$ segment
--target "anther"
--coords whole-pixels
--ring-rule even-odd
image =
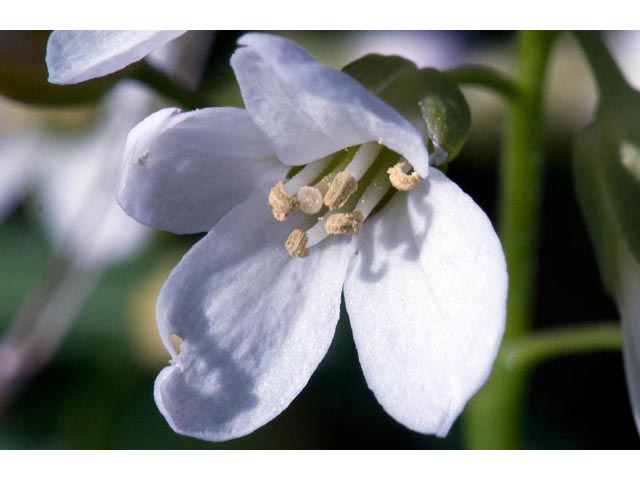
[[[325,230],[328,234],[356,235],[360,233],[363,225],[363,215],[360,210],[356,210],[348,213],[338,213],[329,216],[324,224]]]
[[[294,229],[288,237],[285,243],[285,246],[290,256],[294,257],[303,258],[308,256],[309,252],[306,247],[308,238],[306,233],[299,229]]]
[[[403,161],[398,163],[387,170],[390,182],[397,190],[404,191],[409,191],[413,189],[417,186],[421,179],[418,173],[414,171],[409,175],[402,170],[408,166],[407,162]]]
[[[286,193],[284,190],[282,182],[278,182],[271,190],[268,197],[269,204],[271,204],[273,216],[279,221],[283,221],[292,213],[297,209],[298,205],[296,198]]]
[[[347,201],[352,194],[357,190],[358,184],[357,180],[348,172],[342,171],[337,174],[331,183],[327,192],[324,198],[324,204],[329,207],[330,210],[335,210],[341,208]]]
[[[310,215],[318,213],[323,208],[323,200],[322,195],[319,189],[311,186],[303,186],[297,191],[296,198],[298,202],[299,209],[304,213]]]

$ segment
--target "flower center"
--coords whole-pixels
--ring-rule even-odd
[[[275,219],[282,222],[298,210],[308,216],[315,216],[316,222],[309,229],[294,228],[285,243],[285,247],[291,256],[301,258],[309,256],[309,249],[319,243],[330,235],[356,235],[361,232],[365,221],[379,204],[387,197],[387,193],[397,190],[404,191],[412,190],[421,181],[417,172],[412,172],[408,162],[374,141],[318,160],[307,165],[286,182],[279,182],[271,189],[268,199]]]

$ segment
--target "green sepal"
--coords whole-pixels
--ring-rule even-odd
[[[457,85],[444,74],[434,69],[424,69],[419,72],[418,81],[423,87],[423,94],[419,103],[422,116],[427,125],[430,138],[449,154],[449,159],[455,158],[461,150],[469,136],[471,127],[471,115],[469,107],[464,96]]]
[[[344,67],[343,71],[350,75],[412,122],[420,132],[428,136],[433,143],[448,154],[447,160],[451,160],[460,152],[470,133],[471,123],[470,110],[464,96],[457,85],[444,74],[434,69],[419,69],[410,61],[398,56],[387,56],[372,54],[361,58]]]
[[[376,54],[370,54],[356,60],[345,66],[342,70],[349,75],[360,82],[366,88],[374,94],[379,95],[383,92],[399,78],[408,73],[413,74],[418,71],[416,65],[412,62],[400,56],[388,56]]]

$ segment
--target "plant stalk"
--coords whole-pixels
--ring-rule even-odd
[[[525,336],[530,326],[533,315],[542,194],[544,137],[543,106],[543,84],[555,32],[523,31],[518,35],[515,82],[519,95],[510,103],[504,140],[499,198],[499,231],[505,253],[509,274],[509,292],[507,304],[507,321],[503,345],[489,380],[467,407],[465,426],[465,439],[467,447],[477,449],[510,449],[521,447],[521,428],[526,372],[512,368],[504,361],[504,346],[513,340]]]

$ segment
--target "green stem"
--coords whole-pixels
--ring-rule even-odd
[[[505,134],[499,198],[499,229],[509,271],[509,289],[505,343],[525,335],[531,323],[536,272],[542,188],[543,124],[543,84],[547,63],[555,36],[554,32],[526,32],[519,33],[515,79],[520,95],[510,106]],[[502,362],[496,362],[492,374],[484,387],[469,404],[465,425],[466,442],[469,448],[516,448],[520,446],[520,432],[524,389],[526,378],[523,372],[506,368]]]
[[[507,76],[501,73],[487,67],[471,65],[446,71],[446,75],[453,81],[460,85],[479,86],[489,89],[508,100],[515,100],[519,95],[519,89],[515,82]]]
[[[528,336],[510,341],[503,346],[501,360],[506,368],[513,370],[526,370],[542,362],[558,356],[603,351],[620,351],[622,347],[622,338],[619,323],[608,322],[604,323],[581,325],[574,327],[568,327],[556,328],[530,334]]]
[[[507,120],[507,129],[505,133],[499,197],[499,230],[506,257],[510,278],[506,338],[512,338],[521,335],[528,329],[531,320],[534,293],[533,288],[537,267],[537,253],[542,193],[542,161],[544,145],[543,124],[543,81],[554,35],[547,32],[521,32],[518,44],[518,60],[516,68],[516,80],[521,92],[519,100],[511,105]]]
[[[166,74],[153,66],[147,62],[139,62],[132,74],[133,78],[147,85],[155,90],[155,91],[169,99],[177,101],[183,107],[190,109],[202,108],[212,106],[212,102],[205,96],[197,92],[192,91],[182,87],[176,83]]]

